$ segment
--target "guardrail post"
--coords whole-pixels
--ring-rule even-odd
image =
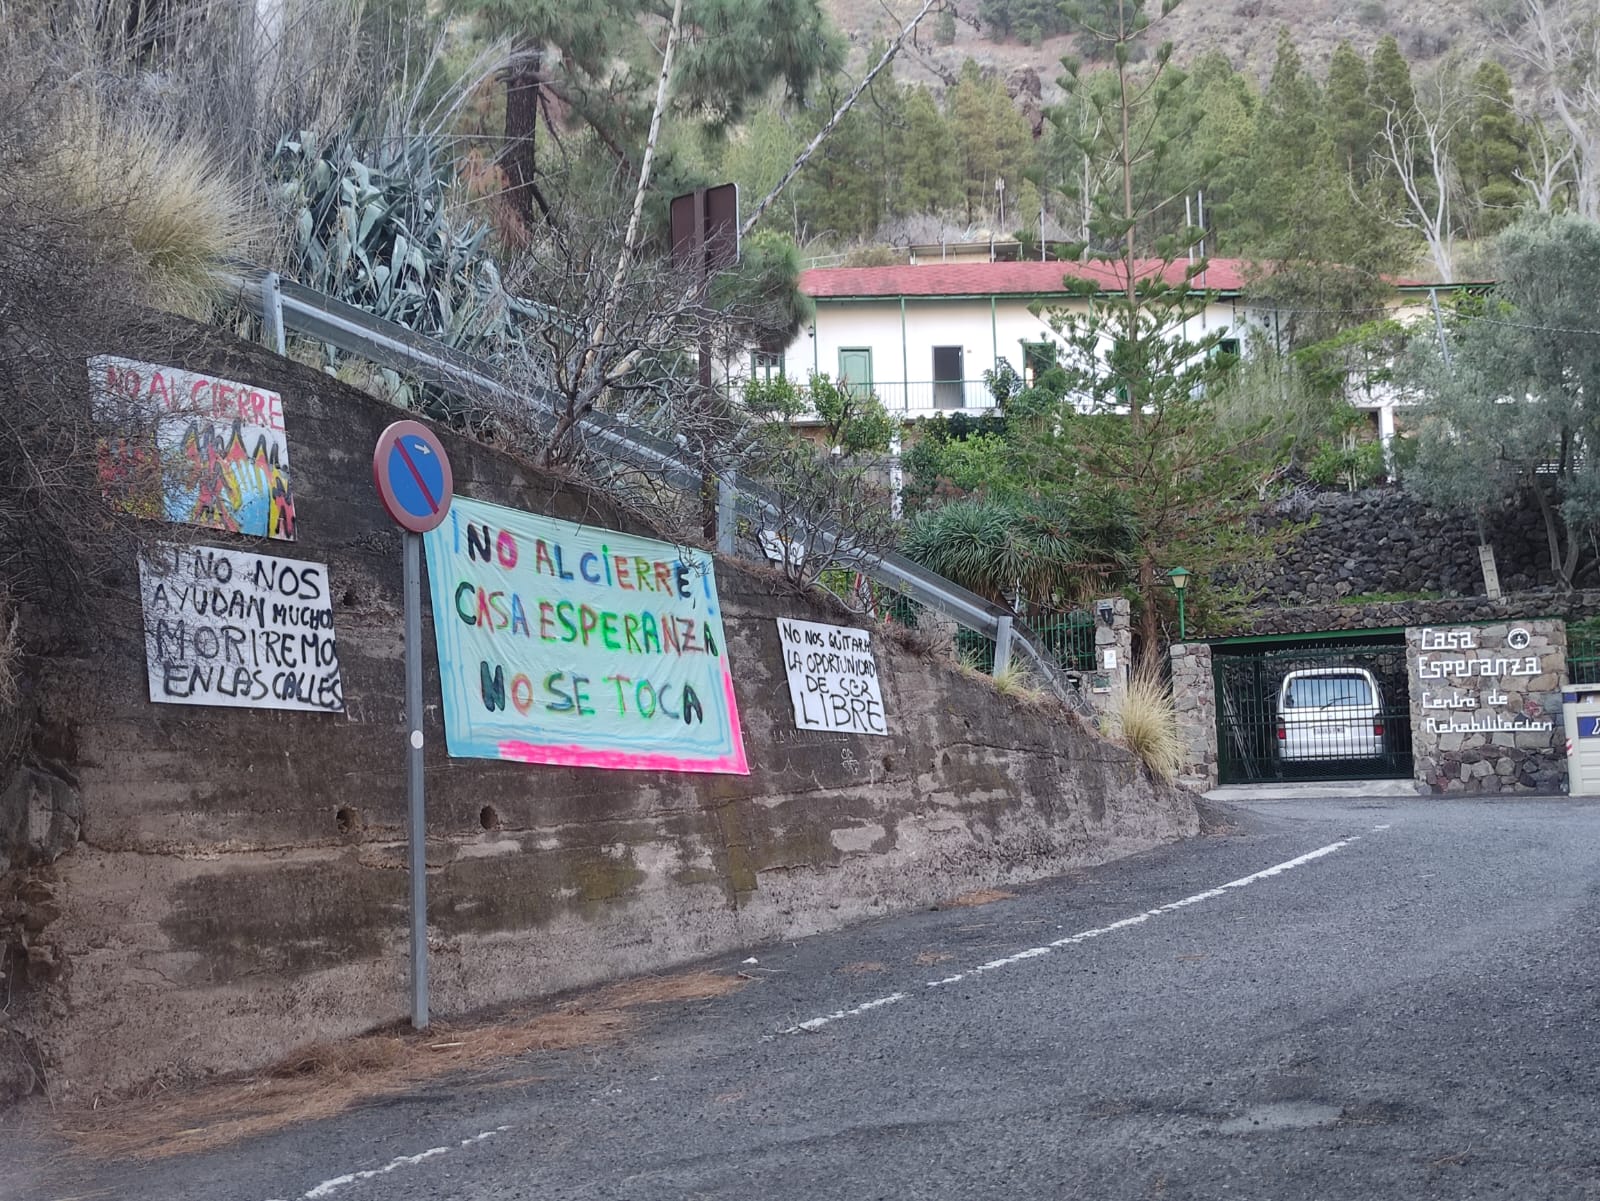
[[[275,272],[267,272],[261,280],[262,312],[264,334],[269,345],[280,355],[286,355],[286,336],[283,315],[282,295],[279,285],[279,275]]]
[[[719,474],[717,481],[717,551],[726,556],[734,556],[737,528],[737,505],[738,495],[734,472],[729,470]]]
[[[1013,618],[1009,615],[999,615],[997,619],[993,673],[997,677],[1003,674],[1009,667],[1011,659],[1013,627]]]

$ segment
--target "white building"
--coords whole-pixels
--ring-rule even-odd
[[[1047,321],[1047,308],[1084,308],[1094,301],[1065,288],[1067,278],[1094,282],[1102,295],[1119,292],[1120,264],[959,260],[878,267],[819,268],[803,272],[800,286],[816,303],[816,318],[781,355],[754,355],[750,367],[755,374],[783,374],[802,380],[815,372],[872,391],[890,411],[906,420],[958,412],[979,415],[994,407],[983,376],[1004,359],[1030,382],[1037,359],[1033,348],[1057,339]],[[1222,330],[1224,347],[1240,350],[1251,327],[1272,333],[1279,315],[1247,304],[1244,298],[1248,262],[1212,259],[1193,287],[1212,298],[1185,330],[1192,340]],[[1403,320],[1428,314],[1431,291],[1447,287],[1400,280],[1393,303],[1395,317]],[[1395,432],[1393,397],[1360,389],[1355,403],[1373,414],[1375,428],[1386,444]],[[1166,267],[1166,278],[1181,283],[1188,265],[1181,260]],[[1156,272],[1162,264],[1151,260],[1142,270]]]

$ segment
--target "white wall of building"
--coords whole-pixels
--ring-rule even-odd
[[[835,379],[840,374],[841,350],[870,350],[873,390],[891,411],[912,419],[955,411],[984,412],[992,405],[982,377],[1003,358],[1019,371],[1024,369],[1024,343],[1060,341],[1047,321],[1049,307],[1083,310],[1088,301],[1062,297],[1036,316],[1030,311],[1031,297],[1001,296],[952,298],[924,297],[817,301],[815,324],[802,330],[783,355],[783,369],[790,378],[804,381],[814,370]],[[1238,337],[1247,351],[1252,329],[1270,337],[1277,326],[1272,312],[1247,308],[1236,299],[1218,299],[1189,321],[1185,332],[1192,341],[1221,329],[1226,337]],[[1405,404],[1390,385],[1354,388],[1351,398],[1356,407],[1374,413],[1378,431],[1386,447],[1396,433],[1396,411]],[[961,346],[965,388],[934,391],[934,347]],[[1404,324],[1432,321],[1430,302],[1425,294],[1411,293],[1398,298],[1390,315]]]
[[[969,385],[961,396],[965,408],[987,408],[989,401],[980,381],[1003,358],[1020,372],[1024,369],[1024,344],[1059,340],[1048,323],[1048,309],[1035,316],[1030,310],[1031,298],[1002,296],[994,298],[951,298],[909,297],[878,300],[818,301],[815,323],[800,334],[784,353],[784,369],[793,378],[804,378],[815,371],[834,378],[840,374],[841,351],[870,350],[873,389],[891,410],[921,417],[952,408],[955,395],[949,388],[935,395],[935,347],[961,347],[962,375]],[[1189,322],[1186,333],[1195,339],[1215,330],[1234,331],[1242,321],[1232,301],[1216,301]],[[1053,307],[1085,309],[1087,301],[1064,298]]]

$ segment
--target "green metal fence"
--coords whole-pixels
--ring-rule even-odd
[[[1097,671],[1097,660],[1094,616],[1087,608],[1070,610],[1035,608],[1023,618],[1044,649],[1066,670],[1087,673]]]
[[[1322,643],[1302,642],[1214,646],[1213,663],[1218,709],[1220,783],[1231,784],[1286,780],[1306,781],[1409,777],[1413,770],[1406,647],[1398,640],[1353,639]]]
[[[1589,684],[1600,683],[1600,618],[1589,618],[1570,622],[1567,626],[1568,652],[1568,682],[1578,684]]]

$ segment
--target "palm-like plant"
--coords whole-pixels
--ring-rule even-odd
[[[1115,520],[1095,521],[1063,502],[971,498],[919,513],[909,523],[903,545],[906,553],[916,561],[975,592],[1002,603],[1075,601],[1087,598],[1116,578],[1124,566],[1124,548],[1129,544]]]

